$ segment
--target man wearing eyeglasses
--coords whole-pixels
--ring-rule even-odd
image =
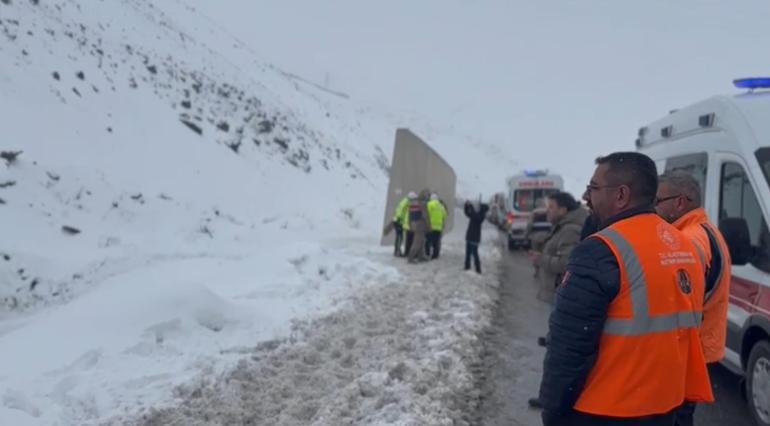
[[[706,362],[710,364],[716,363],[723,358],[726,338],[726,326],[729,298],[730,267],[731,263],[728,247],[718,228],[710,222],[705,211],[702,207],[701,189],[697,180],[689,174],[681,172],[672,172],[660,176],[656,200],[656,210],[659,215],[685,234],[704,253],[706,274],[705,297],[703,311],[703,320],[700,331],[701,341]],[[696,404],[687,402],[677,412],[675,426],[692,426],[694,422],[694,413]]]
[[[704,289],[704,274],[695,246],[679,231],[656,214],[654,207],[657,190],[657,172],[655,164],[648,156],[633,152],[619,152],[597,159],[597,166],[584,198],[598,223],[598,231],[580,243],[573,251],[549,321],[549,339],[540,390],[543,423],[547,426],[614,425],[673,425],[677,408],[687,401],[701,402],[714,401],[698,332]]]

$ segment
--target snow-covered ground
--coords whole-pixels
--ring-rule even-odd
[[[402,271],[397,278],[351,294],[351,300],[345,307],[324,317],[295,324],[290,337],[232,349],[243,357],[229,371],[204,374],[176,389],[177,400],[167,408],[144,410],[141,417],[129,423],[144,425],[266,424],[277,425],[296,425],[394,424],[405,425],[478,425],[482,344],[481,335],[490,325],[499,282],[498,268],[500,253],[493,240],[482,247],[484,275],[462,271],[463,233],[458,231],[448,236],[443,257],[427,264],[407,265],[403,259],[392,257],[391,249],[372,249],[367,253],[374,261]],[[110,421],[125,422],[124,415]]]
[[[32,315],[23,315],[3,322],[1,369],[2,409],[0,416],[23,413],[34,424],[80,424],[98,420],[115,412],[132,411],[139,405],[151,405],[170,397],[172,387],[186,382],[203,370],[217,371],[242,356],[237,348],[289,333],[293,319],[319,315],[338,308],[352,290],[395,280],[398,276],[395,270],[368,260],[364,255],[367,244],[352,242],[336,248],[312,243],[295,243],[273,247],[256,244],[242,247],[241,254],[212,252],[161,257],[133,258],[105,264],[93,278],[94,288],[66,304]]]
[[[275,252],[256,246],[252,254],[205,255],[149,260],[120,272],[118,267],[93,289],[69,303],[29,317],[6,321],[2,343],[2,404],[0,419],[15,425],[96,424],[190,425],[195,424],[306,424],[327,425],[350,424],[476,424],[482,347],[479,337],[489,325],[497,295],[499,251],[491,237],[482,247],[484,275],[462,272],[463,220],[455,231],[446,237],[442,259],[414,266],[392,256],[392,248],[376,246],[376,239],[329,240],[326,248],[304,243],[283,246]]]
[[[61,425],[134,421],[153,407],[170,406],[198,383],[222,386],[215,378],[237,376],[240,364],[252,365],[255,347],[270,348],[273,341],[288,342],[273,351],[302,351],[302,345],[316,344],[308,323],[355,316],[354,312],[371,311],[368,322],[388,313],[366,299],[380,295],[404,315],[394,338],[420,342],[412,315],[419,307],[441,335],[437,342],[463,354],[484,317],[488,295],[465,292],[493,285],[492,253],[486,255],[490,282],[456,273],[460,247],[449,245],[446,261],[411,270],[377,246],[383,216],[389,159],[397,125],[414,129],[456,167],[460,195],[489,194],[516,165],[493,145],[452,132],[451,126],[435,125],[415,116],[334,93],[266,64],[183,1],[124,0],[105,2],[78,0],[24,1],[0,1],[0,152],[21,152],[15,160],[0,162],[0,424]],[[344,376],[380,387],[385,357],[391,362],[413,352],[374,353],[354,344],[347,352],[370,356]],[[357,415],[338,411],[340,392],[308,404],[328,419],[366,418],[375,421],[392,417],[386,405],[365,405]],[[397,407],[426,406],[426,412],[407,410],[402,419],[450,418],[457,404],[415,393],[405,395]],[[414,362],[439,361],[459,370],[447,394],[467,388],[470,376],[451,358],[418,346]],[[453,306],[417,298],[397,307],[401,284],[420,281],[425,295],[444,294]],[[348,321],[357,342],[368,342],[366,322]],[[465,312],[472,320],[440,323],[448,308],[458,314]],[[416,366],[404,359],[405,382]],[[452,286],[435,292],[441,276]],[[442,328],[453,326],[459,330],[457,335]],[[176,417],[174,410],[156,414]]]

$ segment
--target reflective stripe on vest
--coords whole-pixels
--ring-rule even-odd
[[[616,222],[594,235],[611,249],[618,266],[620,283],[618,292],[608,305],[604,328],[600,338],[595,362],[573,407],[579,412],[614,417],[637,417],[666,413],[681,405],[683,401],[701,402],[712,401],[713,397],[699,336],[700,328],[695,326],[699,321],[703,296],[704,274],[696,251],[688,237],[653,213],[644,213]]]
[[[728,247],[718,229],[712,223],[704,223],[703,227],[711,238],[713,238],[717,251],[711,254],[715,256],[720,255],[721,267],[711,291],[706,295],[704,303],[704,321],[701,327],[700,333],[706,362],[712,363],[720,361],[724,357],[727,329],[727,321],[731,274],[731,260]]]
[[[704,225],[704,229],[709,235],[711,240],[715,242],[716,249],[719,250],[720,260],[721,262],[719,274],[717,276],[713,286],[710,290],[705,296],[705,300],[709,300],[712,295],[716,293],[719,287],[724,275],[726,269],[730,267],[730,264],[725,265],[726,256],[716,237],[714,229],[708,224]]]
[[[697,242],[698,241],[692,241],[693,244],[697,252],[701,262],[702,267],[703,265],[703,270],[706,271],[708,267],[707,258],[706,254],[705,254],[700,246]]]
[[[694,311],[685,311],[664,315],[650,316],[649,308],[647,284],[640,261],[631,245],[621,234],[609,227],[597,233],[613,243],[621,256],[631,288],[630,294],[633,312],[631,319],[607,318],[603,332],[610,335],[637,336],[652,333],[673,331],[682,328],[695,328],[701,325],[701,316]],[[698,248],[702,259],[704,258]]]

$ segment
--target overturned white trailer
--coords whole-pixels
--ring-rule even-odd
[[[390,178],[384,215],[383,227],[392,221],[396,206],[410,191],[419,192],[426,188],[435,193],[443,200],[447,207],[448,213],[445,230],[451,230],[454,222],[456,187],[456,176],[452,167],[435,151],[426,143],[408,129],[397,129],[390,174]],[[386,245],[394,243],[395,234],[391,233],[382,237],[381,244]]]

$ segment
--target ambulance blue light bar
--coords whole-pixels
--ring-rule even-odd
[[[770,88],[770,77],[756,77],[754,78],[747,78],[737,79],[733,80],[734,86],[738,88],[751,89]]]

